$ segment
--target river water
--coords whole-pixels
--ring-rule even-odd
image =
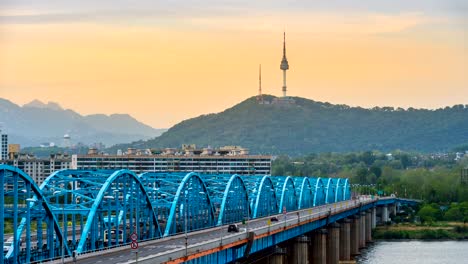
[[[468,263],[468,241],[436,241],[432,242],[422,241],[399,241],[395,242],[385,241],[380,241],[373,244],[361,252],[362,254],[356,259],[358,264],[400,264],[404,263],[417,264],[437,264]]]

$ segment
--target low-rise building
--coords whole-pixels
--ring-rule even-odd
[[[117,155],[112,155],[102,154],[92,150],[86,155],[72,155],[72,168],[77,169],[128,169],[138,173],[154,171],[171,171],[192,172],[216,174],[266,175],[271,173],[271,168],[272,156],[266,155],[249,155],[247,149],[232,146],[216,149],[209,148],[197,149],[191,146],[180,149],[169,148],[159,151],[128,149],[127,152]]]
[[[71,157],[67,154],[53,154],[48,158],[37,158],[36,156],[29,154],[24,154],[20,153],[13,155],[9,159],[4,161],[4,163],[13,166],[17,167],[22,170],[27,174],[39,185],[46,179],[49,175],[58,170],[71,168]]]

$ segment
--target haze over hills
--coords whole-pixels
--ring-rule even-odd
[[[107,115],[99,114],[83,116],[69,109],[63,109],[59,104],[52,102],[46,104],[38,100],[35,100],[21,107],[7,100],[0,98],[0,123],[5,131],[10,135],[9,141],[12,143],[19,143],[23,146],[37,146],[44,142],[54,142],[59,145],[62,143],[64,134],[69,134],[73,143],[81,142],[87,144],[96,143],[100,142],[109,145],[143,139],[153,138],[161,134],[166,129],[155,129],[138,121],[129,115],[125,114],[117,114]]]
[[[240,145],[248,148],[254,153],[301,155],[316,152],[341,152],[371,150],[391,151],[396,149],[427,152],[449,150],[457,146],[468,143],[468,106],[460,105],[434,110],[408,108],[407,110],[390,107],[378,107],[371,109],[319,102],[299,97],[291,97],[296,101],[293,105],[258,104],[254,96],[220,113],[204,115],[183,121],[174,126],[157,138],[114,146],[111,151],[128,147],[149,148],[179,147],[185,143],[216,147],[226,145]],[[274,96],[264,96],[267,101],[273,100]]]

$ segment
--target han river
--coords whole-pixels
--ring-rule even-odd
[[[361,251],[361,255],[356,258],[358,264],[443,264],[468,263],[468,241],[394,241],[378,241],[369,246],[366,250]]]

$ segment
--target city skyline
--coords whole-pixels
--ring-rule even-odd
[[[21,105],[36,99],[57,102],[82,114],[105,113],[127,113],[154,127],[167,128],[183,120],[203,114],[219,112],[257,93],[258,64],[262,64],[262,93],[281,96],[282,76],[279,66],[281,61],[283,30],[287,30],[288,60],[293,66],[288,73],[288,95],[304,97],[319,101],[367,107],[380,106],[435,108],[466,103],[468,99],[467,58],[466,33],[468,28],[467,5],[461,1],[395,1],[391,3],[368,1],[350,4],[345,1],[333,1],[329,3],[296,3],[287,5],[281,2],[233,3],[226,1],[209,1],[198,5],[194,2],[172,2],[159,5],[147,0],[130,6],[128,1],[102,2],[83,1],[77,4],[54,1],[6,1],[0,13],[0,96]]]

